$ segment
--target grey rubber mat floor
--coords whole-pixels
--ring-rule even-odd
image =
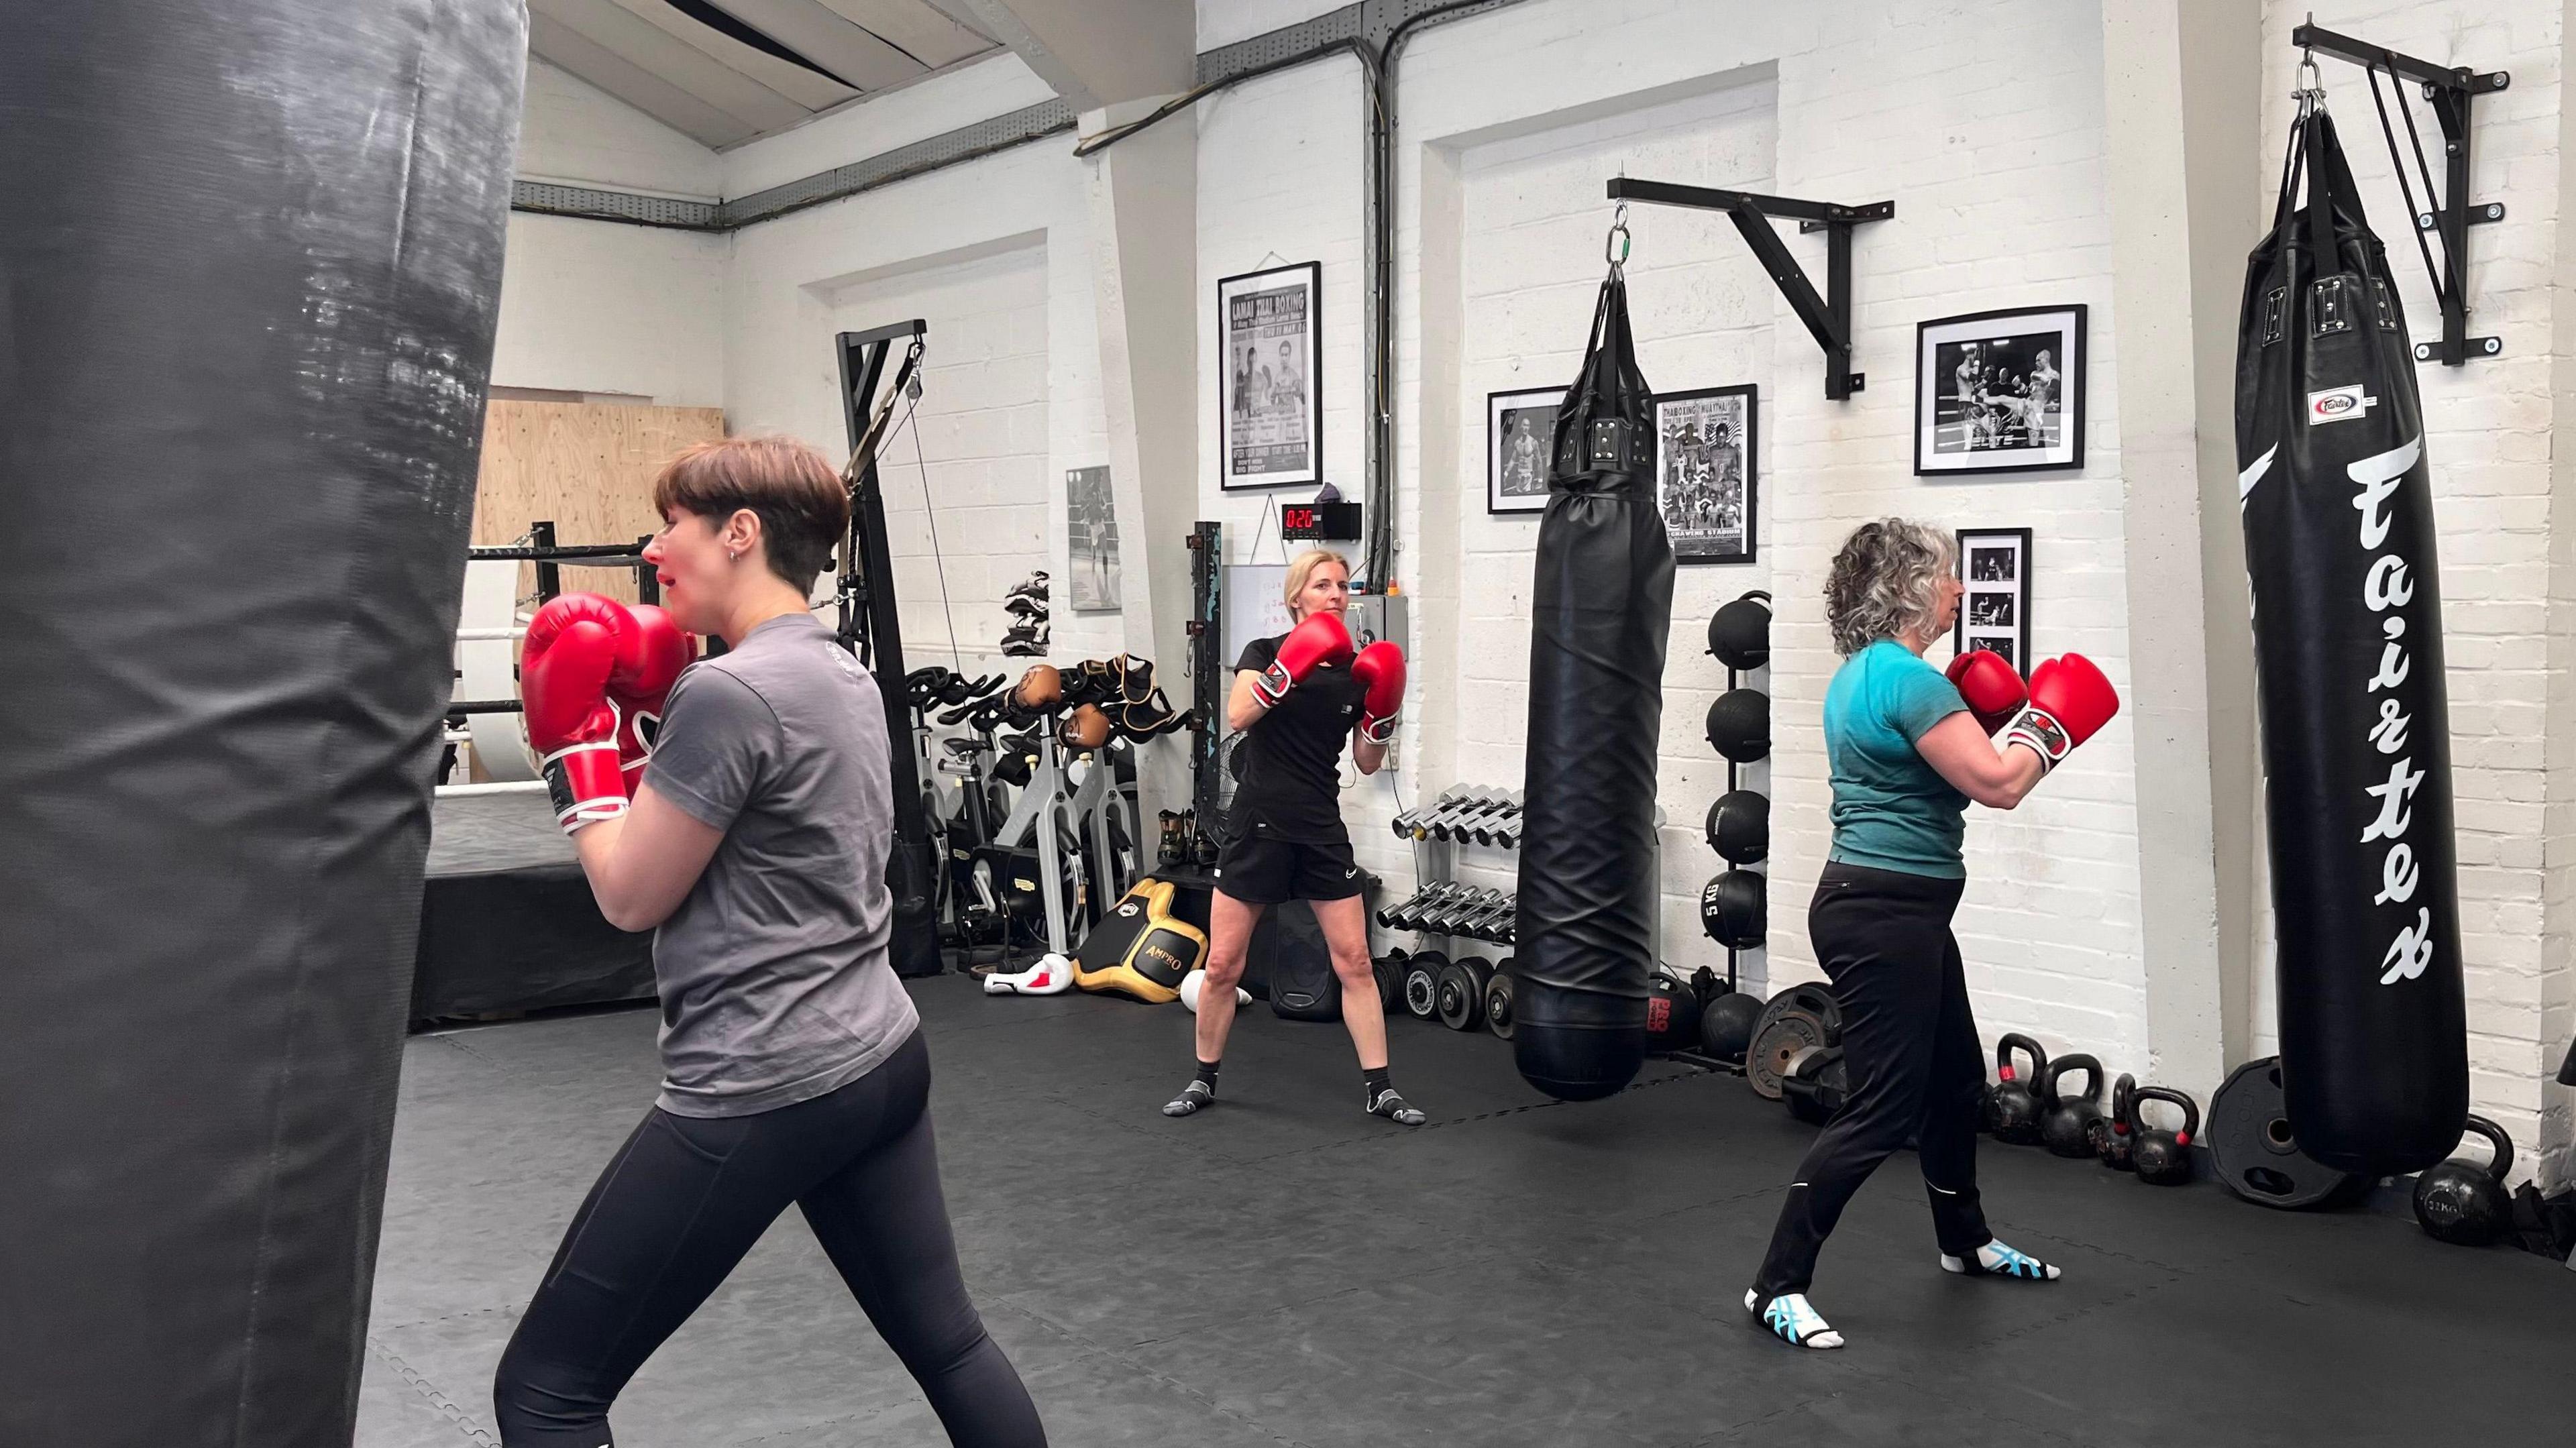
[[[1964,1280],[1938,1271],[1917,1171],[1900,1155],[1861,1193],[1827,1252],[1814,1299],[1853,1344],[1841,1352],[1798,1352],[1751,1328],[1739,1304],[1808,1131],[1733,1078],[1657,1062],[1630,1091],[1598,1104],[1549,1104],[1517,1079],[1506,1043],[1405,1020],[1392,1025],[1397,1082],[1436,1123],[1411,1132],[1364,1116],[1347,1038],[1337,1026],[1291,1025],[1253,1007],[1230,1048],[1219,1107],[1176,1122],[1156,1109],[1187,1078],[1190,1018],[1180,1009],[1085,997],[987,999],[963,976],[912,982],[932,1044],[944,1180],[968,1279],[991,1330],[1021,1370],[1056,1445],[1619,1447],[1626,1445],[2198,1445],[2576,1441],[2576,1273],[2528,1253],[2450,1249],[2386,1214],[2284,1214],[2238,1203],[2213,1185],[2158,1191],[2091,1165],[1986,1143],[1979,1165],[1998,1233],[2067,1269],[2053,1285]],[[655,1088],[652,1011],[619,1011],[415,1037],[406,1057],[357,1444],[367,1448],[491,1444],[490,1373],[568,1218]],[[621,1448],[943,1444],[939,1426],[792,1212],[631,1385],[613,1419]]]

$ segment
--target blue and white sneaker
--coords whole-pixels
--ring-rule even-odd
[[[1943,1271],[1965,1275],[1984,1275],[2036,1281],[2055,1280],[2061,1276],[2060,1269],[1996,1241],[1990,1241],[1978,1249],[1972,1260],[1944,1254],[1940,1260]]]
[[[1843,1338],[1818,1315],[1803,1294],[1786,1294],[1774,1297],[1767,1304],[1759,1303],[1755,1291],[1747,1290],[1744,1305],[1768,1331],[1791,1345],[1814,1349],[1833,1349],[1843,1347]]]

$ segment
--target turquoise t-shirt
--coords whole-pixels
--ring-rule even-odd
[[[1823,716],[1832,798],[1830,814],[1834,829],[1829,859],[1861,866],[1947,879],[1965,877],[1961,848],[1967,797],[1942,778],[1914,747],[1921,736],[1947,716],[1966,707],[1959,692],[1942,673],[1893,639],[1880,639],[1845,660],[1828,686]]]

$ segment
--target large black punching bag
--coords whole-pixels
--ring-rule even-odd
[[[1591,1100],[1623,1089],[1643,1062],[1659,888],[1655,824],[1658,738],[1675,563],[1656,503],[1653,399],[1634,359],[1623,276],[1616,266],[1603,284],[1583,369],[1558,412],[1550,485],[1536,550],[1522,837],[1517,888],[1514,1049],[1519,1070],[1532,1085],[1562,1100]]]
[[[2252,593],[2268,809],[2282,1064],[2289,1121],[2302,1149],[2328,1166],[2379,1174],[2414,1171],[2445,1158],[2459,1140],[2468,1091],[2436,537],[2411,343],[2380,240],[2370,231],[2331,122],[2320,105],[2298,122],[2272,231],[2251,256],[2241,322],[2236,404],[2242,516]],[[2303,170],[2309,204],[2292,209]]]
[[[0,475],[9,543],[0,583],[8,675],[0,703],[0,1443],[55,1448],[346,1448],[353,1429],[443,712],[448,702],[525,65],[525,16],[519,0],[91,0],[12,7],[0,48]]]

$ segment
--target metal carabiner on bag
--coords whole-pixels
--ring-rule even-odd
[[[1623,200],[1616,203],[1613,221],[1605,238],[1605,263],[1615,271],[1622,269],[1631,252],[1632,237],[1627,220],[1627,203]]]

